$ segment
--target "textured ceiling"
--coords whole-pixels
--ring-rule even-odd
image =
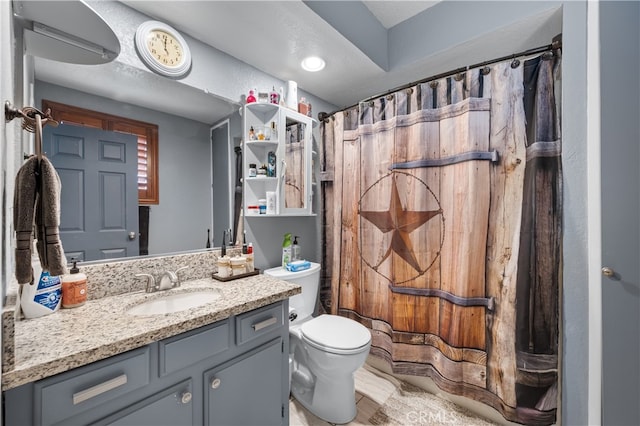
[[[127,0],[122,3],[151,18],[166,22],[185,34],[281,81],[294,80],[300,89],[339,108],[350,106],[361,100],[431,75],[549,43],[552,36],[561,32],[561,13],[558,8],[546,10],[536,2],[527,2],[538,13],[523,21],[500,22],[493,12],[488,12],[479,20],[476,15],[485,11],[479,5],[485,2],[436,1],[253,1],[153,1]],[[108,88],[94,82],[103,69],[97,68],[83,76],[73,75],[64,66],[37,59],[35,74],[52,83],[74,88],[72,81],[82,79],[80,90],[139,104],[134,95],[146,90],[139,80],[130,79],[135,86],[127,88],[125,78],[116,78],[120,83],[110,97]],[[217,93],[185,88],[183,95],[175,96],[180,87],[155,93],[157,105],[167,105],[168,92],[172,94],[170,113],[191,117],[200,121],[212,123],[228,114],[231,105],[219,99],[217,103],[213,99]],[[301,70],[300,61],[311,53],[325,58],[327,65],[323,72],[311,73]],[[146,91],[143,107],[154,108],[151,90]],[[452,30],[445,22],[458,22],[459,13],[467,22]],[[506,9],[516,3],[486,2]],[[104,73],[127,67],[104,67]],[[196,106],[209,103],[208,112]],[[243,76],[227,76],[231,81]],[[492,30],[485,33],[483,26]],[[457,17],[452,21],[449,13]],[[217,96],[231,100],[230,96]]]

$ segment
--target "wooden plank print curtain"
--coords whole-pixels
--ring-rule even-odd
[[[386,359],[396,373],[429,376],[443,390],[484,402],[501,412],[506,419],[527,424],[552,424],[556,419],[558,367],[558,301],[560,284],[561,218],[560,130],[558,116],[559,50],[518,63],[508,61],[443,79],[420,84],[326,118],[322,124],[323,151],[321,157],[325,244],[322,301],[328,311],[354,319],[372,329],[372,354]]]

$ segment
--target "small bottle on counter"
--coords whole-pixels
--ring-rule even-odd
[[[77,266],[77,261],[72,258],[73,265],[70,271],[70,274],[64,275],[62,279],[62,308],[73,308],[85,304],[87,297],[87,278],[85,274],[80,272],[79,268]]]
[[[43,271],[39,259],[35,240],[32,251],[32,262],[33,276],[31,284],[20,284],[18,296],[20,300],[20,307],[25,318],[35,318],[50,314],[59,310],[61,303],[61,282],[59,276],[50,276],[48,271]]]
[[[250,163],[249,166],[249,177],[256,177],[257,175],[257,167],[255,163]]]
[[[247,249],[247,254],[245,255],[246,259],[246,272],[249,273],[254,271],[255,269],[254,260],[254,256],[252,243],[249,243]]]

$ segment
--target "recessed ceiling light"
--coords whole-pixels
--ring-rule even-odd
[[[311,56],[304,59],[301,63],[302,68],[307,71],[314,72],[322,70],[325,66],[325,62],[321,57]]]

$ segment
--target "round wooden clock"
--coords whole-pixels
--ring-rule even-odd
[[[138,54],[147,67],[153,71],[164,76],[175,78],[183,77],[189,72],[191,65],[191,55],[189,47],[183,37],[174,29],[170,26],[158,21],[146,21],[137,28],[135,36],[135,44]]]

